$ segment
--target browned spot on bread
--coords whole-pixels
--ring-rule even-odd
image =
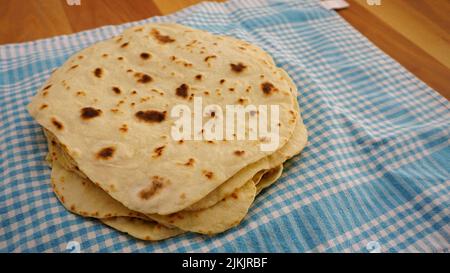
[[[210,58],[211,59],[216,58],[218,57],[214,55],[208,55],[210,56],[206,56],[204,59],[205,62],[208,62]]]
[[[124,43],[119,47],[123,48],[127,47],[129,44],[129,42],[126,42]]]
[[[81,60],[82,59],[85,57],[81,55],[80,54],[77,58]]]
[[[129,105],[132,107],[136,106],[135,105],[135,102],[133,102]]]
[[[192,158],[189,158],[187,162],[183,164],[186,166],[193,166],[195,162],[196,161]]]
[[[91,107],[85,107],[81,109],[81,118],[86,120],[89,119],[96,117],[100,115],[101,115],[102,111],[99,109],[98,109]]]
[[[77,91],[76,94],[78,96],[84,96],[87,94],[85,92],[81,91]]]
[[[44,90],[47,90],[53,86],[50,84],[46,86],[42,89]]]
[[[234,151],[234,154],[237,156],[241,156],[245,154],[245,151],[241,150],[238,150]]]
[[[46,104],[42,104],[39,109],[42,110],[48,107],[48,105]]]
[[[153,154],[152,157],[155,158],[160,157],[162,154],[165,147],[165,145],[158,147],[153,150]]]
[[[75,205],[71,205],[70,208],[72,211],[76,209]]]
[[[64,126],[63,125],[62,123],[54,118],[52,118],[51,121],[54,126],[59,130],[62,130]]]
[[[118,87],[112,87],[113,92],[116,94],[120,94],[121,92],[120,88]]]
[[[225,79],[221,79],[220,82],[220,84],[223,84],[225,81]]]
[[[153,176],[152,179],[151,184],[139,192],[139,197],[145,200],[147,200],[149,199],[156,194],[159,190],[163,188],[164,186],[168,181],[166,181],[162,178],[158,176]]]
[[[104,58],[108,57],[108,54],[104,53],[105,54],[102,54],[103,59]]]
[[[42,94],[42,96],[46,97],[48,95],[48,91],[44,91]]]
[[[137,93],[136,89],[135,91],[134,89],[131,93],[131,95],[136,95]]]
[[[189,86],[185,84],[181,84],[176,90],[176,95],[180,97],[187,98],[188,96],[188,92]]]
[[[166,111],[160,112],[161,111],[151,110],[148,110],[144,111],[139,111],[135,113],[135,116],[140,120],[151,123],[160,122],[161,122],[165,119],[166,115]]]
[[[230,88],[228,89],[230,92],[234,92],[236,90],[234,88]]]
[[[124,58],[120,56],[121,57],[117,57],[117,60],[122,61]]]
[[[78,65],[74,65],[72,66],[67,70],[72,70],[78,67]]]
[[[238,194],[237,196],[236,192],[233,192],[231,195],[232,198],[237,199],[238,199]]]
[[[128,130],[127,124],[122,124],[120,128],[119,127],[119,131],[124,132],[122,133],[126,133]]]
[[[181,193],[180,195],[180,199],[185,199],[186,198],[186,194],[185,193]]]
[[[159,42],[164,44],[167,43],[171,43],[175,41],[176,40],[167,35],[163,35],[156,29],[152,29],[150,34]]]
[[[150,97],[147,96],[145,97],[140,98],[140,102],[142,103],[147,101],[150,100]]]
[[[213,172],[205,170],[203,170],[203,175],[209,179],[212,179],[213,177]]]
[[[143,28],[141,27],[137,28],[133,31],[136,32],[142,32],[143,30]]]
[[[205,91],[203,92],[205,95],[209,95],[210,94],[209,91]]]
[[[202,80],[202,76],[203,75],[199,74],[195,76],[195,79],[198,80]]]
[[[133,75],[137,78],[137,82],[140,83],[147,83],[152,81],[153,80],[152,77],[146,74],[142,73],[136,73]]]
[[[115,148],[113,147],[106,147],[97,152],[96,156],[99,160],[100,159],[106,160],[112,158],[115,151]]]
[[[238,101],[239,104],[244,104],[246,101],[247,100],[243,98],[239,98]]]
[[[232,71],[237,72],[235,73],[239,73],[241,72],[247,68],[247,66],[240,62],[237,64],[230,63],[232,64],[230,64]]]
[[[211,140],[208,140],[207,143],[211,144],[215,144],[215,142]]]
[[[103,72],[101,68],[96,68],[94,71],[94,75],[99,78],[103,77],[102,76],[102,72]]]
[[[216,113],[215,111],[211,111],[210,114],[211,117],[215,117]]]
[[[151,55],[148,53],[144,52],[140,54],[140,57],[145,60],[149,59]]]
[[[179,144],[183,144],[184,142],[184,140],[182,139],[178,141]]]
[[[264,94],[268,95],[272,95],[271,94],[278,91],[272,83],[268,82],[265,82],[261,84],[261,90],[262,90]]]

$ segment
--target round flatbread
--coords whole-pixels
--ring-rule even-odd
[[[170,133],[175,121],[170,114],[175,106],[182,104],[192,108],[196,97],[201,97],[204,105],[214,104],[223,109],[228,105],[277,105],[279,109],[279,147],[283,147],[291,137],[298,120],[295,101],[291,91],[292,83],[274,64],[270,57],[257,47],[241,41],[174,24],[150,24],[126,30],[122,35],[96,44],[80,52],[71,58],[51,76],[29,105],[29,111],[34,118],[57,138],[81,172],[114,198],[132,210],[144,213],[170,214],[181,210],[200,200],[245,167],[276,151],[262,151],[260,145],[268,139],[221,141],[175,141]],[[192,132],[193,137],[203,132]],[[202,117],[206,120],[212,117]]]

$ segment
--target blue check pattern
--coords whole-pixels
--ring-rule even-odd
[[[0,45],[0,222],[0,252],[67,252],[66,247],[70,241],[80,242],[81,252],[448,252],[450,244],[449,208],[450,194],[450,103],[377,48],[333,11],[324,10],[316,0],[278,1],[254,1],[232,0],[225,3],[202,3],[169,16],[157,17],[117,26],[108,26],[71,35],[18,44]],[[257,44],[270,53],[278,65],[288,71],[298,87],[302,114],[309,133],[309,142],[302,154],[287,162],[285,171],[278,182],[258,196],[245,220],[237,227],[213,237],[188,234],[161,242],[142,242],[104,226],[95,220],[83,218],[67,212],[53,194],[50,185],[50,170],[43,159],[48,149],[41,128],[28,114],[25,107],[53,70],[61,65],[72,54],[96,42],[118,34],[125,28],[148,22],[176,22],[217,33],[229,35]]]

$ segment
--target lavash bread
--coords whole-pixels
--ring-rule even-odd
[[[162,225],[155,222],[150,221],[146,221],[141,219],[129,217],[113,217],[109,218],[101,219],[101,222],[115,229],[128,234],[136,238],[143,240],[152,241],[156,241],[170,238],[184,233],[185,231],[179,229],[173,228],[168,228]]]
[[[174,24],[149,25],[127,30],[120,37],[97,43],[72,57],[52,75],[46,84],[29,105],[30,114],[42,125],[51,132],[68,148],[68,152],[82,172],[116,199],[131,209],[145,213],[169,214],[180,210],[199,200],[244,167],[269,154],[261,150],[258,141],[244,140],[209,143],[205,141],[185,141],[182,145],[170,138],[170,129],[173,124],[167,116],[172,107],[182,103],[192,106],[191,95],[202,95],[205,104],[216,104],[224,108],[228,104],[236,104],[239,100],[256,105],[278,105],[280,109],[280,146],[284,145],[292,134],[296,121],[292,94],[289,87],[269,58],[257,55],[250,59],[248,52],[258,52],[255,46]],[[195,160],[193,165],[183,165],[191,159]],[[201,80],[196,79],[196,75],[202,75]],[[233,64],[241,67],[235,70]]]
[[[48,159],[52,165],[52,182],[56,195],[69,211],[86,216],[99,218],[107,225],[144,240],[159,240],[189,231],[207,234],[219,233],[237,225],[245,216],[257,193],[277,180],[281,174],[283,162],[301,151],[306,144],[307,138],[296,98],[297,89],[285,71],[276,67],[270,56],[258,47],[226,36],[220,36],[174,24],[150,24],[126,30],[122,35],[94,45],[74,55],[54,73],[29,104],[29,112],[45,129],[49,147]],[[174,141],[169,134],[173,123],[168,114],[174,105],[181,104],[192,106],[194,97],[202,97],[204,105],[215,104],[225,109],[226,104],[278,105],[280,109],[279,146],[276,151],[261,151],[259,144],[265,140],[191,141]]]

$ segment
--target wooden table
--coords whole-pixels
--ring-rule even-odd
[[[342,16],[375,44],[417,76],[448,99],[450,98],[450,0],[380,0],[381,6],[370,6],[367,0],[347,0],[350,4],[350,8],[338,12]],[[202,1],[203,0],[81,0],[81,5],[68,5],[66,0],[0,0],[0,44],[20,42],[76,32],[109,24],[118,24],[126,22],[139,20],[157,15],[165,15]]]

